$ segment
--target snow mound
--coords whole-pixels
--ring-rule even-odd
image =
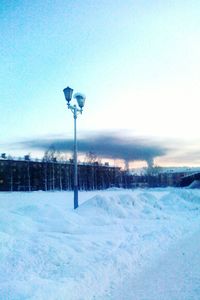
[[[125,195],[105,196],[97,195],[87,201],[80,206],[78,210],[79,214],[83,215],[88,213],[92,216],[93,215],[102,215],[109,217],[125,218],[128,215],[133,211],[134,203],[135,203],[134,198],[134,197],[128,194],[123,194]]]

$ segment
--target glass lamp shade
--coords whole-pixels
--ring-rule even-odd
[[[84,107],[86,97],[84,97],[86,96],[80,93],[76,93],[74,96],[74,97],[77,101],[78,104],[81,109]]]
[[[68,103],[71,101],[73,92],[73,91],[74,90],[69,87],[68,87],[63,90],[65,98]]]

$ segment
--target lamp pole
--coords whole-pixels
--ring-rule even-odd
[[[77,161],[77,132],[76,128],[77,112],[77,108],[75,104],[74,107],[74,208],[75,210],[78,206],[78,178]]]
[[[79,107],[78,108],[76,104],[72,105],[70,104],[71,98],[72,100],[73,89],[72,89],[68,87],[63,90],[67,104],[68,109],[70,109],[73,114],[74,120],[74,164],[74,208],[75,210],[78,206],[78,179],[77,160],[77,128],[76,123],[77,117],[79,113],[82,114],[83,109],[85,101],[85,97],[84,95],[80,93],[76,93],[74,96],[74,97],[77,101]]]

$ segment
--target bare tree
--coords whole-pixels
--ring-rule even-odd
[[[24,156],[24,160],[27,161],[27,171],[28,185],[28,190],[31,191],[31,184],[30,169],[30,154],[28,154]]]
[[[86,163],[90,163],[91,164],[97,161],[98,161],[98,160],[97,156],[95,152],[90,151],[86,153],[85,160]]]
[[[45,152],[43,157],[43,161],[45,164],[44,173],[45,179],[44,177],[45,185],[45,190],[49,189],[48,188],[48,183],[49,181],[49,186],[51,190],[55,190],[55,171],[54,164],[56,161],[56,151],[54,146],[50,146]]]

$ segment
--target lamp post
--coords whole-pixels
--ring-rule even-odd
[[[70,104],[71,98],[72,100],[73,89],[72,89],[69,87],[68,87],[63,90],[67,104],[68,109],[70,109],[73,114],[74,120],[74,208],[75,210],[78,206],[78,181],[77,162],[77,142],[76,125],[76,121],[78,114],[82,114],[83,109],[85,102],[85,97],[82,93],[78,93],[74,94],[74,98],[75,98],[77,102],[79,107],[78,108],[76,104],[72,105]]]

